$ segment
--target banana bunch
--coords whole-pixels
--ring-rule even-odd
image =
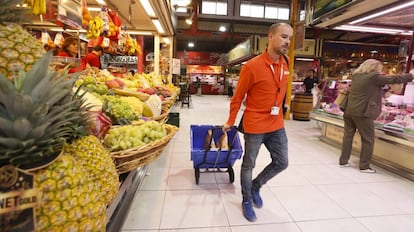
[[[128,36],[127,39],[126,43],[127,49],[128,51],[126,52],[130,55],[131,55],[135,54],[140,53],[140,47],[139,47],[137,42],[136,39],[131,38],[133,37]]]
[[[32,8],[32,12],[34,15],[38,15],[45,14],[46,12],[46,0],[27,0],[26,3]]]
[[[87,38],[89,39],[98,38],[102,32],[103,30],[103,22],[101,18],[99,17],[95,17],[89,21],[89,27],[87,33]]]

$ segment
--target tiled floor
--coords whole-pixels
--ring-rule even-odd
[[[190,158],[190,124],[221,125],[227,118],[229,102],[225,96],[192,96],[192,104],[190,108],[185,107],[180,110],[180,129],[159,159],[147,166],[149,171],[134,199],[122,231],[157,232],[165,231],[172,232],[250,232],[254,231],[273,232],[414,232],[414,183],[377,167],[377,174],[368,174],[360,173],[357,168],[357,157],[352,158],[353,167],[339,168],[338,163],[339,150],[319,140],[320,131],[316,122],[285,121],[289,140],[289,150],[290,164],[287,170],[277,176],[266,184],[261,191],[265,207],[256,210],[258,220],[253,223],[246,221],[242,214],[239,173],[241,160],[237,160],[234,165],[235,173],[235,182],[231,185],[227,173],[201,173],[199,186],[195,184],[193,164]],[[264,146],[257,161],[256,173],[266,165],[270,159]]]

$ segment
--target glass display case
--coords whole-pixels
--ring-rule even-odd
[[[395,97],[392,95],[383,98],[382,114],[374,121],[375,127],[375,139],[373,157],[373,163],[388,170],[392,171],[411,180],[414,180],[414,104],[409,102],[414,101],[414,90],[411,94],[414,84],[410,83],[406,87],[405,95],[399,95]],[[344,130],[343,113],[335,103],[330,104],[322,104],[309,115],[311,119],[317,121],[321,129],[321,140],[337,147],[341,148]],[[357,132],[353,142],[354,154],[359,156],[361,144],[360,137]],[[385,88],[384,92],[388,89]]]

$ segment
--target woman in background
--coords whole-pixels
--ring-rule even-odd
[[[350,89],[348,97],[348,103],[344,111],[344,134],[342,146],[342,150],[339,162],[341,167],[348,167],[352,165],[349,163],[352,147],[353,137],[357,129],[361,137],[361,148],[359,166],[360,171],[364,173],[375,173],[376,171],[370,167],[370,162],[372,157],[375,135],[374,120],[380,115],[382,106],[382,88],[384,84],[405,83],[413,80],[412,74],[393,75],[391,76],[382,74],[383,66],[380,61],[373,59],[368,59],[361,64],[353,73],[352,83]]]
[[[79,58],[78,56],[79,46],[79,42],[77,38],[73,37],[68,37],[64,39],[64,42],[60,50],[57,54],[56,56],[64,57]],[[81,71],[84,69],[83,68],[80,64],[79,67],[74,67],[69,69],[69,73],[73,73],[76,72]]]

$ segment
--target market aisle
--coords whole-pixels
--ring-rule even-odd
[[[258,220],[252,224],[242,216],[239,176],[241,160],[237,160],[234,165],[235,173],[235,182],[231,185],[227,173],[201,173],[199,186],[195,184],[193,164],[190,158],[190,124],[220,125],[226,120],[229,102],[225,96],[192,96],[192,108],[182,108],[180,112],[180,129],[159,159],[147,166],[149,171],[134,199],[122,231],[157,232],[166,231],[173,232],[249,232],[253,231],[272,232],[276,231],[287,232],[414,232],[414,183],[374,166],[377,170],[376,174],[360,173],[356,165],[358,160],[353,156],[351,168],[340,168],[337,163],[340,150],[318,140],[320,132],[315,122],[286,121],[289,144],[290,165],[287,170],[269,182],[261,191],[264,202],[263,209],[256,209]],[[255,170],[261,170],[269,159],[266,149],[262,148]]]

